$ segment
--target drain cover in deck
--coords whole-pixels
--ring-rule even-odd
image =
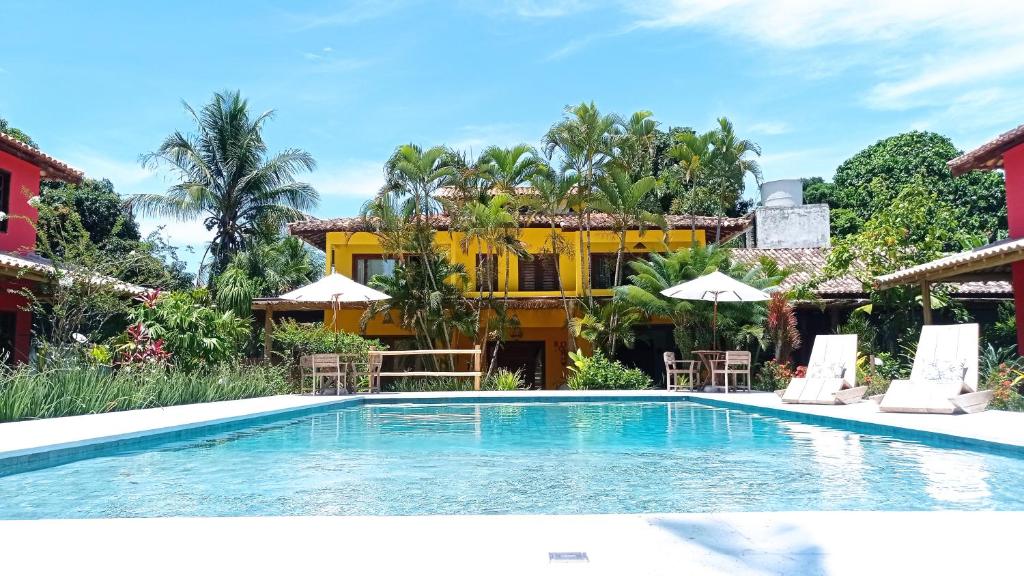
[[[586,552],[549,552],[549,562],[590,562]]]

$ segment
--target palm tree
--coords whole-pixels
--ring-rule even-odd
[[[761,150],[757,143],[737,137],[732,123],[726,117],[718,118],[718,128],[710,133],[712,151],[711,178],[718,193],[716,236],[715,242],[719,243],[721,236],[721,219],[726,206],[735,206],[744,189],[744,179],[748,173],[753,175],[759,185],[762,177],[760,168],[756,160],[752,159],[748,155],[760,156]]]
[[[658,123],[652,118],[653,112],[642,110],[634,113],[624,123],[617,143],[618,155],[615,162],[632,177],[636,179],[653,175],[656,150],[657,132]]]
[[[566,212],[568,203],[577,186],[578,180],[577,175],[561,173],[544,164],[535,174],[532,181],[535,193],[529,200],[529,207],[538,216],[546,220],[550,228],[550,234],[544,249],[554,256],[559,291],[566,317],[567,336],[572,350],[576,349],[575,333],[572,328],[573,317],[563,284],[560,263],[562,254],[571,254],[572,248],[559,231],[561,218]]]
[[[589,305],[594,304],[590,288],[591,280],[590,254],[589,250],[591,214],[589,203],[597,178],[603,174],[607,163],[614,157],[616,140],[622,131],[622,120],[614,114],[605,115],[600,113],[593,102],[566,107],[564,119],[550,128],[544,138],[546,153],[549,159],[558,151],[563,164],[563,171],[576,173],[578,181],[572,204],[577,210],[580,229],[585,231],[586,239],[585,243],[582,233],[579,239],[579,248],[584,272],[584,289],[587,294]]]
[[[703,173],[704,167],[709,161],[712,151],[711,133],[698,134],[691,132],[683,132],[678,135],[675,144],[669,149],[668,154],[676,163],[683,174],[683,179],[689,191],[686,198],[677,198],[678,204],[674,202],[674,208],[690,214],[691,226],[691,246],[696,246],[696,215],[699,210],[699,200],[701,190],[697,184],[697,180]]]
[[[454,169],[449,165],[449,151],[440,145],[425,150],[415,144],[407,144],[398,147],[385,165],[385,183],[382,192],[406,199],[401,211],[412,216],[412,241],[426,271],[416,276],[426,283],[422,289],[436,293],[443,290],[433,269],[437,255],[433,247],[434,232],[431,218],[436,212],[437,206],[436,191],[455,175]],[[451,331],[444,328],[441,332],[446,347],[451,348]]]
[[[238,317],[249,317],[252,298],[276,295],[292,290],[317,279],[320,274],[320,267],[315,266],[310,254],[297,237],[287,236],[270,243],[262,243],[237,254],[216,280],[216,303],[222,310],[235,312]]]
[[[494,311],[494,282],[497,251],[501,247],[505,227],[516,225],[516,217],[508,208],[512,198],[503,192],[485,200],[473,200],[463,206],[458,215],[459,226],[463,232],[461,247],[463,251],[468,251],[472,245],[476,245],[476,258],[478,305],[482,317],[482,296],[485,290],[488,294],[489,307]],[[486,280],[486,287],[480,281],[480,271],[482,265]]]
[[[510,148],[492,146],[485,149],[478,160],[479,171],[490,187],[490,192],[502,192],[508,194],[515,194],[517,188],[528,183],[536,172],[539,164],[536,152],[533,148],[525,144],[520,144]]]
[[[612,286],[621,285],[622,262],[625,250],[627,232],[632,229],[638,229],[641,234],[645,232],[648,225],[657,225],[664,229],[666,225],[664,216],[650,212],[646,208],[648,199],[655,189],[656,181],[654,177],[648,176],[633,182],[627,173],[616,166],[607,175],[599,180],[594,202],[595,208],[609,215],[612,220],[612,229],[619,238]],[[616,307],[611,307],[607,313],[608,351],[611,356],[615,354],[618,315]]]
[[[308,153],[298,149],[287,149],[269,157],[262,135],[263,125],[274,115],[272,110],[252,118],[247,101],[237,92],[216,93],[210,102],[197,112],[186,103],[185,107],[195,123],[196,134],[187,135],[177,132],[167,137],[156,151],[142,156],[143,165],[149,167],[168,166],[178,181],[163,194],[139,194],[129,201],[144,214],[190,220],[202,217],[206,228],[215,234],[206,251],[212,256],[212,277],[224,270],[235,254],[251,246],[254,237],[268,225],[279,227],[286,222],[305,217],[305,212],[316,206],[320,198],[311,185],[294,180],[296,172],[313,170],[317,164]]]
[[[711,324],[712,306],[710,302],[680,300],[662,295],[661,291],[685,281],[691,280],[717,270],[757,288],[765,288],[776,285],[785,278],[782,274],[770,276],[759,265],[749,267],[733,263],[729,258],[730,250],[714,245],[685,248],[666,254],[651,254],[648,259],[629,262],[634,274],[630,276],[630,284],[616,287],[614,298],[642,312],[648,317],[670,318],[674,327],[673,334],[678,349],[683,352],[711,344]],[[763,341],[765,306],[760,303],[736,303],[719,309],[718,321],[719,335],[725,335],[729,346],[746,346]]]

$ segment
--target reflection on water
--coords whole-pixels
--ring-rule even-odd
[[[867,491],[867,486],[864,478],[866,467],[864,448],[859,434],[796,422],[780,421],[779,425],[797,442],[809,445],[812,452],[813,461],[817,464],[820,477],[817,481],[829,486],[855,492],[863,496]]]
[[[941,448],[684,402],[623,402],[391,405],[351,407],[139,450],[123,450],[60,466],[0,478],[0,518],[269,515],[550,514],[804,510],[892,510],[979,509],[1024,510],[1024,461],[1012,457]]]
[[[894,443],[893,450],[901,452],[903,456],[916,462],[925,481],[924,489],[931,498],[942,502],[955,503],[984,502],[990,498],[991,492],[988,482],[990,474],[986,468],[985,459],[980,454],[963,451],[952,451],[923,446],[912,446]]]

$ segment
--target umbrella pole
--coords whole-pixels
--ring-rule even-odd
[[[713,310],[713,337],[712,348],[717,351],[717,315],[718,297],[718,293],[715,293],[715,296]]]

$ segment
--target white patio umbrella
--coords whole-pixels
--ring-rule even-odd
[[[741,302],[764,301],[770,299],[770,295],[763,291],[748,285],[717,270],[711,273],[666,289],[661,292],[664,296],[686,300],[714,301],[713,316],[713,343],[717,350],[717,310],[719,302]]]
[[[334,303],[347,302],[367,302],[390,299],[388,295],[361,284],[337,272],[333,272],[317,281],[281,295],[277,298],[298,302],[330,302]]]

